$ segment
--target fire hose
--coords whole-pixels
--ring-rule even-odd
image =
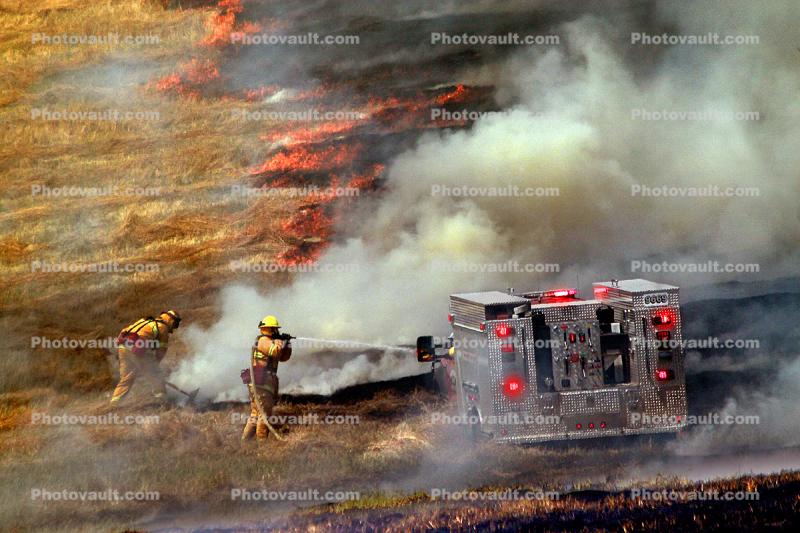
[[[256,404],[260,416],[271,433],[280,441],[286,441],[275,429],[270,423],[264,412],[256,387],[256,383],[252,363],[249,367],[251,383],[253,398]],[[273,391],[273,394],[277,394],[277,391]]]

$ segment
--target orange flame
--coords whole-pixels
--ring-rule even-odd
[[[212,16],[207,23],[211,33],[201,41],[201,44],[208,46],[218,46],[230,43],[231,35],[235,30],[236,24],[236,16],[244,10],[240,0],[220,0],[217,5],[219,11]],[[261,30],[259,25],[252,23],[246,23],[238,30],[244,33],[248,30],[251,34]]]
[[[156,89],[161,92],[174,92],[182,96],[192,98],[199,98],[201,86],[220,77],[219,71],[215,63],[211,59],[201,60],[195,58],[188,62],[179,65],[179,72],[160,78],[155,84]]]
[[[258,168],[251,170],[252,175],[276,172],[299,171],[303,172],[332,170],[350,165],[356,157],[360,147],[346,145],[332,146],[316,151],[313,146],[305,145],[299,145],[277,153]]]
[[[458,84],[453,91],[440,95],[436,99],[436,103],[439,105],[444,105],[450,103],[463,103],[468,100],[469,92],[467,88],[462,84]]]
[[[373,187],[377,177],[381,175],[385,168],[385,165],[381,164],[374,164],[368,171],[360,175],[354,176],[349,182],[347,187],[363,190],[371,189]]]
[[[276,142],[280,141],[285,146],[296,144],[302,144],[317,143],[335,138],[352,130],[362,122],[354,120],[344,120],[336,122],[327,122],[308,129],[302,128],[290,129],[292,128],[281,128],[260,137],[269,142]]]

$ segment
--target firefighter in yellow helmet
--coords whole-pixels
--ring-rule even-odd
[[[251,352],[250,367],[242,371],[242,381],[247,384],[251,404],[250,416],[243,430],[242,440],[249,440],[255,435],[259,442],[266,442],[268,435],[267,419],[272,415],[272,410],[278,399],[278,380],[277,373],[278,363],[288,361],[292,354],[291,338],[279,333],[280,325],[276,317],[270,315],[265,317],[258,325],[260,332],[256,339]]]
[[[160,401],[165,398],[165,379],[159,364],[166,354],[170,334],[179,327],[181,320],[180,314],[173,310],[162,312],[157,318],[149,317],[140,319],[122,330],[117,339],[118,348],[120,380],[112,395],[111,404],[117,404],[130,391],[135,381],[139,380],[146,387],[156,400]]]

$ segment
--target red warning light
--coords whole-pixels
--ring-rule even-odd
[[[505,378],[503,385],[503,393],[510,399],[517,399],[521,397],[524,392],[524,383],[521,377],[516,375],[510,375]]]
[[[602,429],[606,428],[606,423],[605,421],[601,421],[600,426],[601,430]]]
[[[513,328],[506,324],[501,324],[496,326],[495,331],[496,335],[501,338],[508,337],[513,332]]]
[[[582,429],[582,425],[581,423],[577,423],[576,425],[576,429]]]
[[[590,428],[588,429],[594,429],[595,427],[595,426],[594,422],[590,422],[588,427]]]
[[[674,374],[672,370],[666,369],[658,369],[656,372],[656,379],[659,381],[666,381],[674,379]]]
[[[548,291],[544,293],[545,296],[552,297],[572,297],[576,295],[576,289],[558,289],[556,290]]]
[[[654,326],[670,326],[673,321],[671,313],[668,311],[660,311],[652,317],[652,322]]]

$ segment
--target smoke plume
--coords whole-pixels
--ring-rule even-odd
[[[588,14],[556,27],[560,46],[526,47],[498,63],[472,67],[462,73],[466,81],[492,78],[501,113],[476,120],[471,129],[424,134],[413,149],[397,156],[388,167],[385,193],[377,200],[364,200],[339,233],[347,238],[329,248],[315,273],[298,275],[292,286],[264,295],[244,287],[231,287],[222,294],[223,319],[208,330],[192,329],[188,338],[197,355],[178,370],[176,379],[210,391],[216,397],[241,397],[241,385],[220,375],[239,375],[258,318],[272,312],[296,335],[392,344],[409,344],[418,334],[446,332],[447,295],[453,292],[517,286],[527,288],[612,278],[647,277],[679,284],[718,280],[717,275],[631,273],[631,261],[694,263],[708,261],[759,263],[761,278],[796,271],[800,230],[797,205],[800,132],[796,127],[797,98],[800,93],[799,30],[794,24],[800,7],[792,2],[772,2],[767,8],[742,2],[721,11],[715,1],[653,8],[651,27],[632,22],[637,18]],[[329,392],[332,386],[423,371],[411,357],[370,358],[358,347],[340,355],[339,367],[319,366],[310,349],[281,369],[286,388],[308,392]],[[631,32],[657,32],[664,27],[680,34],[728,33],[760,36],[759,45],[681,46],[631,46]],[[759,187],[758,197],[673,198],[633,196],[633,185],[692,187]],[[443,196],[435,190],[505,186],[557,189],[557,197]],[[758,112],[758,120],[642,120],[636,111]],[[536,265],[558,264],[558,273],[506,272],[496,266],[511,261],[536,271]],[[356,265],[343,274],[342,265]]]

